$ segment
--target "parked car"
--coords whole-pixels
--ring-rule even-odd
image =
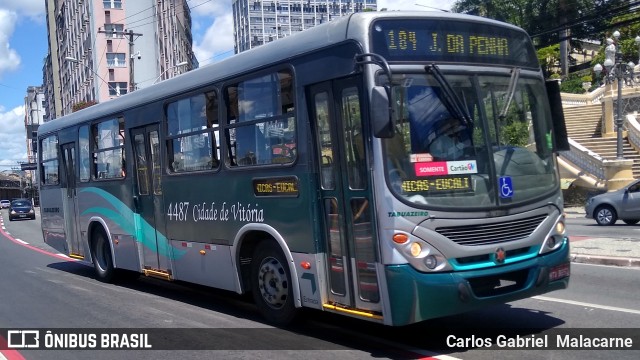
[[[0,208],[5,209],[5,208],[9,208],[11,203],[9,200],[0,200]]]
[[[613,225],[619,219],[628,224],[635,224],[640,222],[640,179],[618,190],[597,195],[589,199],[585,207],[586,218],[594,218],[599,225]]]
[[[16,199],[11,202],[9,209],[9,220],[12,221],[16,219],[25,219],[25,218],[34,220],[36,216],[35,215],[35,211],[33,205],[29,199]]]

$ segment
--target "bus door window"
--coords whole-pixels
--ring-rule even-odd
[[[315,95],[315,106],[317,122],[317,142],[320,148],[319,152],[321,155],[321,174],[320,178],[322,189],[331,190],[335,188],[335,167],[333,159],[335,158],[332,145],[330,129],[329,114],[328,95],[326,92],[322,92]]]
[[[161,178],[161,168],[159,152],[159,140],[158,131],[150,131],[149,134],[150,147],[152,164],[153,187],[155,195],[162,195]]]
[[[89,143],[89,125],[84,125],[79,128],[79,156],[80,178],[80,182],[86,182],[90,180],[91,159]]]
[[[366,301],[375,302],[379,302],[379,291],[377,283],[377,277],[375,265],[376,259],[374,239],[372,235],[374,231],[372,223],[372,217],[368,199],[364,198],[351,198],[350,203],[352,211],[353,234],[355,246],[355,251],[357,255],[356,263],[359,293],[361,298]]]
[[[330,269],[330,289],[332,293],[343,296],[346,296],[346,285],[344,276],[345,270],[344,258],[345,254],[342,247],[344,242],[343,238],[344,234],[342,230],[342,221],[340,217],[338,201],[334,198],[325,198],[324,202],[328,236],[328,260]]]
[[[138,195],[149,195],[149,184],[147,172],[148,167],[146,158],[145,153],[145,143],[143,134],[136,134],[134,137],[134,145],[136,164],[136,168],[138,188]]]
[[[75,172],[75,144],[71,143],[72,144],[66,144],[62,146],[63,155],[64,177],[62,178],[63,184],[66,188],[67,198],[74,198],[75,196],[76,179]]]
[[[345,136],[345,143],[347,167],[350,189],[365,189],[365,173],[366,169],[365,152],[365,146],[362,131],[362,124],[360,110],[360,103],[357,88],[352,87],[342,90],[342,103],[343,129]]]

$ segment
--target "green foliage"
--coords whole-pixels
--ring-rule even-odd
[[[540,65],[544,72],[546,76],[552,75],[552,68],[559,62],[560,58],[560,48],[559,44],[554,44],[537,50],[537,55]]]
[[[77,103],[72,106],[72,112],[75,112],[94,105],[98,103],[97,102],[93,100],[90,100],[86,101],[81,101]]]
[[[501,132],[502,142],[514,146],[519,146],[524,147],[528,145],[529,141],[529,137],[528,124],[525,122],[515,121],[510,124],[504,126]]]
[[[583,94],[586,92],[583,87],[583,82],[588,82],[582,79],[587,76],[585,75],[581,72],[571,74],[565,79],[561,83],[560,88],[561,92],[577,94]],[[589,79],[591,78],[589,74]]]

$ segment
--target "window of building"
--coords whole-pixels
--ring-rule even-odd
[[[227,160],[229,166],[241,166],[292,163],[296,157],[296,130],[294,112],[293,78],[290,71],[285,70],[240,82],[225,88],[228,127],[224,130],[227,143]]]
[[[110,82],[108,83],[109,89],[109,95],[112,96],[119,96],[123,95],[127,93],[127,83],[125,82]]]
[[[98,179],[112,179],[124,177],[125,166],[124,153],[124,118],[116,118],[100,122],[92,125],[91,129],[93,141],[92,155],[93,163],[93,176]]]
[[[106,24],[104,26],[106,38],[124,38],[124,25],[122,24]]]
[[[108,53],[106,54],[107,62],[107,66],[110,67],[126,67],[127,65],[125,61],[126,55],[127,54],[121,53]]]
[[[40,145],[42,161],[41,168],[41,183],[44,185],[55,185],[59,184],[58,147],[58,139],[56,135],[52,135],[42,140]]]
[[[220,165],[219,144],[218,97],[216,92],[212,91],[207,93],[197,95],[170,103],[166,108],[167,128],[167,137],[168,167],[170,172],[175,173],[217,169]]]
[[[104,8],[113,9],[121,9],[122,7],[122,0],[103,0],[103,4]]]

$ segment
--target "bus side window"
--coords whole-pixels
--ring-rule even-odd
[[[187,98],[181,99],[168,104],[166,109],[167,129],[167,154],[169,171],[174,173],[209,170],[216,169],[219,165],[219,153],[217,135],[219,130],[217,94],[214,90]]]

